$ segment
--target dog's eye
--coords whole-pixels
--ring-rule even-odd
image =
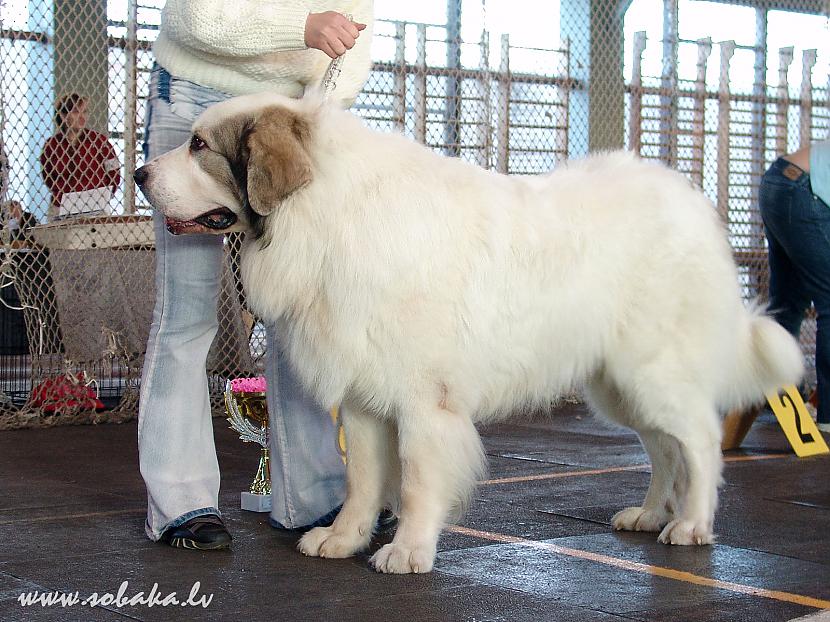
[[[198,151],[203,149],[207,147],[206,143],[202,139],[195,135],[191,138],[190,147],[190,151]]]

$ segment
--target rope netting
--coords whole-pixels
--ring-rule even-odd
[[[625,148],[679,168],[710,197],[728,226],[746,299],[766,299],[768,278],[766,246],[757,205],[757,187],[764,169],[779,155],[826,136],[830,117],[826,79],[830,57],[823,1],[781,0],[772,11],[766,3],[672,0],[515,2],[443,1],[419,3],[377,3],[372,74],[352,110],[380,131],[398,131],[441,152],[510,174],[544,174],[563,160],[597,150]],[[149,206],[132,183],[132,173],[143,163],[142,142],[152,51],[163,0],[4,0],[0,12],[0,154],[2,167],[0,261],[0,428],[124,420],[135,417],[141,370],[154,301],[154,240]],[[239,238],[228,237],[218,314],[220,327],[206,368],[217,415],[227,378],[261,375],[266,331],[247,309],[238,269]],[[805,358],[812,367],[815,344],[815,318],[811,314],[801,331]]]

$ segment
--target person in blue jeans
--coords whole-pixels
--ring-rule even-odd
[[[330,98],[347,107],[361,89],[370,70],[372,0],[237,0],[168,0],[163,10],[159,35],[153,49],[157,67],[152,72],[146,122],[145,157],[150,160],[190,140],[190,127],[198,115],[209,106],[234,95],[269,91],[295,97],[320,83],[331,60],[348,51]],[[147,534],[150,539],[183,548],[208,550],[228,547],[232,538],[223,522],[218,505],[220,475],[214,443],[206,370],[206,357],[218,327],[217,304],[223,255],[223,236],[197,234],[174,236],[166,230],[162,214],[154,215],[156,254],[156,299],[141,382],[138,431],[139,460],[148,495]],[[269,325],[266,370],[271,433],[272,526],[296,529],[330,523],[345,495],[345,469],[336,444],[336,431],[330,416],[306,395],[279,351],[279,342]]]
[[[770,311],[781,325],[798,339],[803,318],[811,304],[815,307],[817,318],[816,349],[815,363],[817,378],[817,423],[820,430],[830,433],[830,205],[830,140],[813,144],[777,159],[764,174],[760,185],[759,202],[769,248],[770,288]]]

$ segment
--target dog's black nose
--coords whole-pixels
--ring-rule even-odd
[[[136,183],[141,187],[147,179],[149,175],[149,173],[146,166],[142,166],[135,171],[134,175],[134,179]]]

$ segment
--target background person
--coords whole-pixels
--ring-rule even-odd
[[[88,116],[88,99],[77,93],[68,93],[58,99],[55,105],[55,122],[57,133],[46,141],[40,157],[43,178],[52,195],[48,215],[50,221],[60,214],[60,207],[64,194],[108,187],[115,194],[121,180],[120,165],[115,149],[106,135],[86,127]]]
[[[769,250],[770,282],[770,311],[781,325],[798,339],[803,318],[812,303],[817,313],[816,348],[815,364],[817,379],[817,423],[820,430],[830,433],[830,205],[830,140],[812,145],[777,159],[763,176],[759,193],[760,211],[765,227]]]
[[[4,213],[6,225],[9,230],[11,239],[14,240],[21,240],[27,238],[27,230],[37,225],[38,221],[35,215],[23,209],[22,204],[16,200],[10,200],[4,204]]]
[[[266,91],[297,97],[320,83],[331,60],[349,50],[331,97],[348,106],[362,87],[370,68],[372,0],[280,1],[168,0],[163,10],[159,35],[153,49],[158,65],[151,78],[145,146],[147,160],[190,141],[190,125],[205,108],[230,96]],[[142,377],[138,429],[140,467],[148,492],[147,534],[151,539],[186,548],[212,549],[228,547],[231,537],[221,519],[218,504],[220,474],[214,444],[209,395],[205,368],[207,355],[217,329],[216,310],[223,256],[223,236],[194,234],[175,237],[166,231],[162,214],[154,214],[156,247],[156,301]],[[267,328],[268,348],[266,363],[268,406],[271,419],[272,525],[288,528],[304,528],[331,522],[345,496],[345,469],[336,447],[336,432],[330,415],[307,396],[280,354],[272,326]],[[342,13],[353,14],[353,22]]]

